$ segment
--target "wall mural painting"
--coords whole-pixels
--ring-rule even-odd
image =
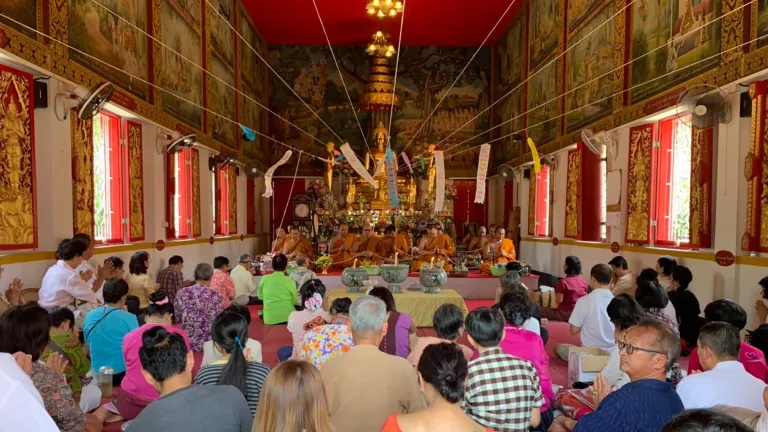
[[[528,83],[528,107],[527,130],[528,134],[539,148],[553,140],[557,137],[557,120],[559,100],[557,98],[558,61],[554,61],[537,73],[532,73]]]
[[[722,2],[709,0],[638,0],[632,4],[631,43],[631,55],[632,59],[630,100],[632,104],[658,93],[715,67],[720,63],[721,57],[716,55],[721,52],[721,20],[714,20],[721,15]]]
[[[255,92],[246,86],[242,85],[241,90],[246,97],[239,95],[240,103],[239,119],[241,123],[255,131],[266,133],[265,122],[266,124],[266,111],[254,101],[259,101],[262,105],[266,106],[266,101],[259,100]],[[266,165],[268,161],[268,141],[257,133],[253,141],[241,140],[241,146],[243,154],[246,158],[255,159]]]
[[[557,11],[559,0],[537,0],[531,2],[529,20],[530,24],[529,31],[529,50],[530,56],[529,69],[533,69],[538,66],[545,57],[549,56],[558,43],[558,32]]]
[[[212,50],[217,54],[230,66],[234,66],[234,39],[235,35],[231,26],[233,22],[234,9],[233,0],[206,0],[205,7],[209,14],[209,18]]]
[[[10,18],[0,17],[0,23],[4,24],[33,39],[37,39],[37,34],[33,29],[38,30],[38,15],[40,14],[42,6],[37,0],[2,0],[2,13]]]
[[[233,72],[221,61],[217,55],[213,55],[209,70],[212,75],[208,79],[209,95],[208,93],[209,108],[212,112],[209,116],[212,127],[213,138],[221,142],[234,149],[236,148],[235,129],[238,126],[233,122],[235,119],[235,80]]]
[[[594,16],[574,34],[573,41],[580,41],[569,50],[566,56],[566,86],[568,93],[566,97],[566,131],[571,132],[610,114],[613,108],[613,84],[614,40],[614,24],[609,22],[614,13],[614,5],[611,3]]]
[[[241,8],[238,18],[240,35],[243,39],[239,41],[240,63],[240,70],[242,81],[248,84],[261,97],[266,89],[268,69],[265,63],[257,56],[257,52],[265,60],[267,60],[267,54],[266,45],[260,37],[257,31],[248,18],[248,13],[245,9]]]
[[[502,124],[499,129],[501,137],[524,131],[525,115],[520,115],[525,111],[524,106],[522,87],[515,90],[501,102],[500,116],[498,124]],[[496,153],[497,159],[497,163],[504,163],[520,156],[521,150],[520,141],[513,141],[511,137],[507,137],[500,140],[500,145]],[[509,120],[514,118],[511,122]]]
[[[18,248],[22,246],[37,247],[37,236],[35,228],[35,210],[33,206],[35,202],[34,167],[34,132],[32,99],[31,95],[32,77],[28,74],[0,66],[0,248]]]
[[[173,50],[161,46],[160,86],[173,94],[164,91],[162,98],[163,109],[173,116],[198,129],[202,129],[202,109],[198,106],[202,104],[202,71],[198,66],[202,65],[202,52],[200,35],[195,24],[195,17],[199,26],[200,10],[200,3],[192,0],[161,0],[161,42]],[[174,51],[178,52],[182,56],[177,55]],[[196,65],[190,64],[190,60]]]
[[[758,47],[763,47],[768,46],[768,0],[757,0],[757,37],[761,37],[758,41]]]
[[[69,51],[70,58],[140,98],[146,100],[149,87],[146,83],[148,79],[148,37],[138,29],[148,30],[147,0],[100,0],[96,2],[92,0],[68,0],[68,39],[72,47]]]
[[[333,130],[361,156],[367,151],[345,93],[339,74],[327,48],[319,46],[277,46],[270,53],[270,64]],[[396,152],[408,143],[435,107],[474,51],[470,48],[442,47],[403,47],[398,71],[397,90],[401,100],[401,110],[395,113],[392,126],[392,144]],[[408,154],[417,155],[427,151],[429,143],[435,143],[443,139],[466,123],[470,123],[442,144],[448,146],[470,138],[488,128],[488,115],[469,121],[488,106],[490,50],[485,48],[467,69],[408,149]],[[339,141],[279,80],[270,77],[269,105],[272,110],[301,127],[323,142]],[[370,58],[358,47],[333,47],[356,110],[368,75]],[[320,153],[325,149],[316,141],[274,116],[270,116],[269,130],[273,132],[276,138],[299,149]],[[446,169],[464,169],[476,161],[478,149],[457,156],[446,161]],[[309,161],[299,169],[300,175],[319,175],[323,169],[322,162]],[[357,112],[364,131],[369,132],[369,116],[366,111]],[[285,149],[277,149],[271,154],[273,163],[283,155]],[[475,145],[486,138],[482,136],[466,142],[465,147]],[[295,169],[286,164],[277,173],[286,173]]]
[[[500,41],[496,48],[499,61],[499,81],[498,85],[501,96],[506,93],[507,87],[521,82],[525,73],[524,55],[525,29],[524,11],[520,11],[517,17],[507,29],[505,33],[501,36]]]
[[[607,3],[613,4],[613,0],[569,0],[567,3],[567,21],[569,34],[575,30],[582,23],[595,11]],[[575,42],[581,39],[578,37],[574,38]]]

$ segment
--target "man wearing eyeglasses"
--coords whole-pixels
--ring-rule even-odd
[[[630,377],[631,382],[616,390],[610,388],[604,376],[598,375],[592,388],[593,401],[596,408],[594,412],[583,416],[578,422],[561,415],[549,431],[600,432],[658,432],[670,419],[683,410],[683,404],[671,384],[666,381],[666,375],[679,356],[680,348],[679,339],[662,324],[657,321],[648,319],[629,329],[624,338],[617,343],[620,353],[620,369]]]

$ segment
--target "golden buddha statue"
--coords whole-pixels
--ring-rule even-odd
[[[324,179],[327,186],[327,190],[330,192],[332,187],[333,173],[333,168],[335,164],[335,146],[333,142],[329,142],[326,146],[328,163],[326,161],[326,167],[324,175]]]
[[[430,195],[434,192],[436,185],[436,169],[435,152],[436,144],[429,144],[428,148],[430,160],[428,170],[428,194]]]

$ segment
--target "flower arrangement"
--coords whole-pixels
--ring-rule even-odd
[[[448,184],[450,185],[446,185],[444,198],[447,200],[455,200],[457,197],[457,191],[456,187],[452,184]]]
[[[316,265],[320,268],[322,269],[323,274],[327,274],[327,270],[333,263],[332,259],[331,257],[327,255],[323,255],[316,260]]]
[[[318,200],[322,196],[323,196],[326,189],[326,185],[324,180],[316,180],[309,183],[306,187],[305,193],[314,200]]]
[[[342,175],[340,176],[350,177],[356,174],[354,170],[346,159],[344,159],[335,165],[333,169],[333,175],[336,176]]]

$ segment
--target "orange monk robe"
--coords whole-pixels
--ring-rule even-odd
[[[355,252],[358,253],[365,251],[371,252],[373,256],[369,258],[365,257],[360,257],[359,260],[362,261],[366,259],[377,265],[382,263],[382,259],[378,251],[378,246],[381,241],[382,237],[376,235],[366,238],[360,237],[358,240],[358,244]]]
[[[287,256],[293,260],[295,260],[295,256],[291,258],[290,255],[295,252],[300,253],[306,256],[310,260],[314,260],[314,249],[311,242],[306,238],[302,236],[297,243],[292,239],[286,241],[283,250],[283,254]]]
[[[453,257],[454,254],[456,249],[455,245],[452,238],[449,235],[445,234],[441,234],[444,238],[444,242],[446,246],[443,248],[441,248],[441,252],[442,252],[448,257]]]
[[[498,245],[493,249],[494,253],[494,260],[493,265],[501,263],[507,263],[511,261],[515,261],[516,255],[514,244],[512,240],[504,238],[499,245]],[[489,261],[490,257],[487,257],[487,261],[483,263],[480,269],[482,273],[491,275],[491,264]],[[503,257],[502,250],[506,252],[507,257]]]
[[[358,237],[353,234],[347,234],[345,239],[343,239],[337,236],[332,241],[332,249],[340,249],[342,245],[346,245],[346,250],[340,250],[331,256],[334,268],[344,269],[353,265],[354,261],[351,250]]]
[[[385,236],[378,242],[375,259],[376,257],[380,260],[389,260],[393,262],[396,250],[396,238],[393,236]],[[398,256],[402,257],[403,253],[399,252]]]
[[[282,239],[276,239],[274,243],[274,247],[272,249],[272,253],[275,254],[282,252],[284,248],[286,241],[287,237],[283,237]]]
[[[407,255],[410,255],[412,248],[412,244],[409,237],[406,233],[401,232],[397,234],[395,242],[395,246],[400,257]]]
[[[447,271],[451,271],[453,267],[448,258],[447,252],[450,252],[455,249],[451,240],[447,235],[441,235],[439,234],[431,239],[426,237],[426,244],[422,247],[419,248],[419,256],[414,258],[410,271],[413,272],[419,272],[424,264],[431,264],[433,257],[435,262],[442,259],[445,262],[443,268]],[[428,251],[440,249],[440,253],[426,253],[421,250]]]

